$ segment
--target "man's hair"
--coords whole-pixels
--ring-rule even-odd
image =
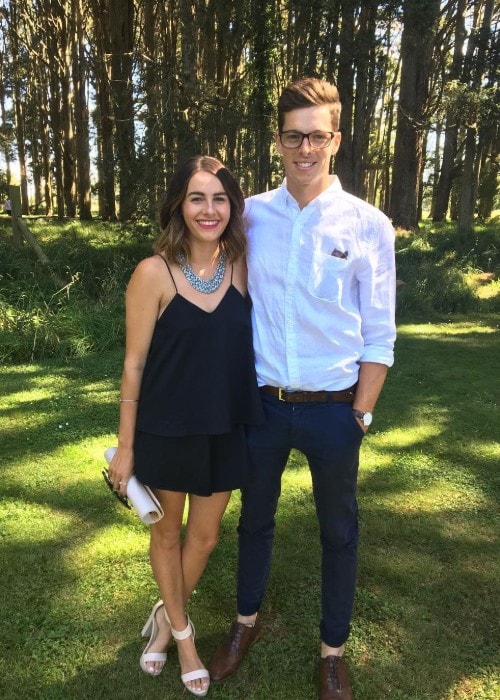
[[[303,78],[289,84],[283,91],[278,101],[278,129],[280,133],[283,128],[286,113],[295,109],[321,105],[329,105],[332,121],[332,131],[339,131],[341,104],[337,88],[332,84],[324,80],[316,78]]]

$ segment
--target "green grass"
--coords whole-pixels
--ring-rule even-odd
[[[477,227],[473,234],[456,233],[454,226],[449,224],[435,224],[425,220],[419,231],[411,233],[399,232],[396,241],[396,259],[398,279],[405,283],[398,292],[398,312],[400,317],[416,317],[428,318],[437,313],[466,313],[481,311],[500,312],[500,296],[498,282],[500,271],[500,228],[497,223]],[[477,289],[480,281],[482,289]]]
[[[43,220],[30,221],[30,228],[50,261],[50,268],[63,281],[63,285],[55,284],[46,266],[40,263],[32,249],[25,245],[19,251],[11,246],[7,227],[0,227],[0,362],[31,362],[52,357],[73,358],[83,357],[89,353],[105,352],[122,344],[124,337],[124,289],[137,262],[151,253],[153,225],[145,226],[139,223],[126,227],[116,224],[69,222],[47,222]]]
[[[0,227],[0,584],[0,697],[10,700],[122,699],[184,698],[175,648],[171,649],[167,670],[157,679],[148,678],[139,670],[140,629],[157,595],[147,558],[148,529],[113,500],[100,476],[104,449],[115,441],[118,391],[123,349],[123,292],[135,263],[150,252],[154,229],[146,221],[126,228],[116,224],[36,221],[30,224],[58,276],[69,286],[59,289],[27,246],[16,252],[8,242],[9,228]],[[500,571],[498,544],[499,508],[498,311],[500,307],[498,230],[488,227],[471,237],[459,237],[449,225],[425,225],[418,233],[398,236],[398,276],[406,283],[398,298],[399,334],[394,365],[376,411],[376,421],[364,444],[360,474],[361,542],[357,596],[348,653],[357,700],[493,700],[500,696],[498,609]],[[236,677],[211,688],[209,697],[230,700],[306,700],[316,697],[319,602],[319,545],[308,471],[301,454],[293,453],[285,477],[278,517],[273,570],[263,612],[266,634]],[[234,615],[238,494],[234,494],[223,522],[220,542],[189,607],[196,624],[200,654],[207,661]]]
[[[64,284],[55,284],[47,269],[26,244],[18,251],[11,246],[9,222],[0,221],[0,362],[14,363],[33,362],[54,358],[67,360],[84,357],[92,353],[104,353],[124,344],[124,291],[131,273],[138,261],[151,253],[151,245],[157,230],[153,223],[144,219],[128,225],[112,223],[67,221],[61,222],[29,219],[29,225],[51,263],[51,269]],[[500,231],[496,222],[478,228],[473,235],[458,234],[453,224],[433,224],[426,220],[418,232],[399,232],[396,241],[397,278],[404,283],[398,290],[398,317],[431,319],[441,314],[482,312],[498,313],[500,309]]]
[[[447,318],[435,323],[400,323],[396,360],[376,411],[374,425],[364,443],[360,479],[361,541],[358,586],[348,656],[357,700],[494,700],[500,696],[498,611],[500,568],[498,553],[499,497],[498,318],[484,315]],[[59,700],[78,699],[169,700],[183,696],[175,647],[170,650],[167,670],[157,679],[146,678],[137,664],[143,645],[139,632],[157,595],[148,562],[148,529],[113,499],[100,477],[103,450],[114,441],[122,350],[116,350],[72,359],[1,367],[0,432],[0,554],[1,560],[0,697],[10,700]],[[213,700],[308,700],[316,697],[319,605],[319,545],[308,471],[301,455],[294,452],[287,468],[279,511],[272,575],[262,615],[266,633],[235,677],[210,689]],[[198,629],[198,649],[207,662],[234,614],[238,495],[234,493],[222,525],[221,540],[188,609]]]

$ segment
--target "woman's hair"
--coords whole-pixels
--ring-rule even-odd
[[[286,113],[298,108],[326,105],[330,106],[330,110],[332,121],[332,130],[335,132],[339,130],[341,106],[338,90],[334,85],[324,80],[316,78],[304,78],[296,81],[285,87],[278,101],[278,129],[280,133],[283,128]]]
[[[233,262],[246,253],[247,243],[242,217],[244,209],[244,199],[240,186],[235,178],[218,159],[208,156],[196,156],[190,158],[178,167],[172,177],[160,208],[159,214],[161,233],[154,245],[154,253],[163,253],[168,261],[172,263],[177,262],[178,254],[182,253],[189,259],[190,250],[187,235],[188,230],[183,217],[182,206],[186,196],[189,182],[194,174],[201,171],[210,173],[217,177],[221,183],[230,203],[230,218],[228,224],[221,237],[220,242],[221,249],[225,252],[228,262]]]

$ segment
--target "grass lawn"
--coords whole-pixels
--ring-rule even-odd
[[[492,700],[500,698],[499,566],[499,449],[498,319],[484,315],[425,323],[400,325],[396,364],[391,371],[363,449],[359,483],[361,539],[358,587],[348,656],[357,700]],[[115,442],[122,349],[66,362],[57,361],[0,367],[0,465],[0,540],[1,554],[0,697],[9,700],[93,699],[164,700],[184,697],[175,647],[171,647],[167,668],[158,679],[146,678],[137,665],[143,644],[139,632],[157,595],[148,562],[148,529],[113,499],[101,478],[104,448]],[[317,698],[317,675],[319,596],[319,545],[308,471],[301,454],[294,453],[287,468],[279,512],[272,576],[262,616],[266,633],[235,678],[211,687],[209,698],[225,700],[307,700]],[[200,656],[208,661],[234,614],[238,495],[234,493],[222,527],[221,540],[188,609],[197,627]]]

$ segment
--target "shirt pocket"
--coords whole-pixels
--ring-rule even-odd
[[[340,258],[320,252],[315,252],[313,257],[308,286],[309,293],[316,298],[326,301],[339,303],[342,295],[344,281],[348,264],[346,259]]]

